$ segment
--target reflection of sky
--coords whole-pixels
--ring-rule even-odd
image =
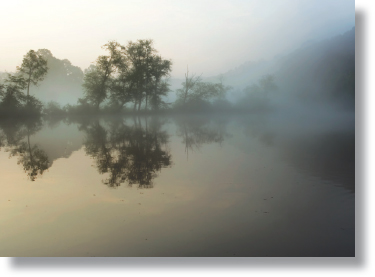
[[[25,53],[31,49],[47,48],[59,59],[68,59],[75,65],[86,68],[102,53],[100,47],[110,40],[116,40],[124,44],[130,40],[153,38],[155,45],[162,55],[173,60],[173,76],[182,77],[188,63],[191,72],[202,72],[207,76],[225,72],[249,60],[259,60],[292,50],[308,40],[330,37],[351,29],[354,25],[354,0],[328,0],[324,1],[308,0],[301,1],[293,0],[276,0],[270,1],[246,0],[229,1],[225,0],[215,1],[122,1],[118,0],[102,1],[87,1],[83,0],[67,1],[14,1],[2,1],[0,12],[0,26],[7,26],[1,30],[1,38],[8,43],[0,45],[1,71],[14,71]]]
[[[29,182],[14,159],[8,159],[7,153],[0,152],[0,162],[3,173],[1,178],[0,215],[0,256],[32,255],[103,256],[213,255],[225,256],[242,255],[318,255],[322,253],[329,255],[346,254],[354,249],[354,194],[348,191],[308,176],[280,160],[279,149],[265,144],[256,138],[246,135],[237,127],[228,127],[232,135],[221,144],[204,144],[199,151],[191,152],[188,161],[180,138],[171,131],[170,143],[173,165],[160,171],[152,189],[129,188],[124,184],[116,189],[111,189],[100,182],[107,176],[98,174],[93,161],[85,153],[83,148],[75,152],[67,159],[57,159],[49,170],[35,182]]]

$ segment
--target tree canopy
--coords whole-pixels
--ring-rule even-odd
[[[99,56],[95,63],[89,67],[85,74],[83,87],[85,91],[85,99],[92,105],[99,109],[100,106],[108,97],[111,107],[116,110],[120,110],[128,103],[133,103],[134,110],[140,110],[143,102],[145,111],[151,106],[152,109],[158,109],[163,106],[162,96],[166,95],[170,88],[165,80],[170,74],[172,62],[161,57],[153,46],[153,40],[139,40],[135,42],[130,41],[125,47],[114,40],[101,47],[108,52],[108,55]]]
[[[47,64],[47,60],[39,53],[34,51],[35,50],[30,50],[24,57],[21,66],[17,66],[17,71],[20,75],[24,77],[27,83],[27,96],[29,96],[29,92],[30,84],[38,85],[37,84],[38,82],[43,80],[48,70]]]

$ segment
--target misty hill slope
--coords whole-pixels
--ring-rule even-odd
[[[311,101],[320,102],[334,102],[340,105],[354,109],[355,87],[355,28],[343,34],[299,49],[283,58],[280,64],[280,69],[275,75],[277,83],[282,93],[308,103]]]
[[[30,90],[30,92],[43,102],[55,101],[63,105],[68,103],[72,104],[76,104],[78,99],[83,96],[82,86],[84,73],[79,67],[72,65],[70,61],[66,59],[61,60],[54,57],[50,51],[46,49],[37,50],[47,59],[48,72],[45,78],[37,87],[33,86]]]
[[[218,76],[204,78],[205,81],[217,81],[221,75],[224,83],[233,87],[234,89],[228,96],[228,100],[235,101],[244,95],[242,91],[245,87],[256,83],[261,76],[271,74],[275,76],[275,80],[278,87],[278,93],[280,97],[294,98],[300,101],[305,102],[313,101],[318,102],[336,102],[340,105],[347,107],[354,108],[355,76],[355,30],[353,26],[353,29],[341,35],[318,42],[310,41],[304,44],[293,52],[283,56],[276,57],[270,61],[247,62],[232,70]]]
[[[220,75],[204,78],[205,81],[218,82],[221,77],[226,86],[227,85],[231,86],[236,89],[242,89],[251,84],[256,82],[260,78],[264,75],[273,73],[277,70],[278,66],[277,65],[278,59],[276,58],[270,61],[263,60],[257,61],[249,61],[242,64],[234,69]]]

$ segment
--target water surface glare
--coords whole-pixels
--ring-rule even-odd
[[[0,179],[0,256],[6,256],[262,256],[355,256],[355,150],[354,115],[332,116],[328,119],[264,115],[237,116],[112,117],[67,119],[62,121],[0,121],[0,163],[2,173]]]

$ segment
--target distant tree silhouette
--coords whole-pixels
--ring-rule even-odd
[[[29,94],[30,84],[38,85],[36,84],[43,79],[48,69],[46,60],[39,54],[32,50],[30,50],[24,57],[21,66],[17,66],[17,73],[13,75],[9,74],[5,81],[5,83],[0,85],[0,97],[1,101],[0,106],[0,113],[6,116],[23,115],[40,115],[42,107],[42,103],[37,99]],[[27,95],[23,94],[25,89],[27,89]]]
[[[24,57],[21,66],[17,66],[17,72],[22,75],[25,79],[27,84],[27,96],[29,99],[29,94],[30,84],[38,85],[37,84],[38,82],[43,80],[48,70],[47,64],[47,60],[43,58],[41,54],[38,53],[33,50],[30,50]]]
[[[6,84],[0,84],[0,96],[1,100],[0,107],[0,112],[4,114],[8,114],[15,113],[19,112],[23,106],[23,104],[27,99],[23,92],[27,85],[26,80],[21,76],[14,75],[8,74],[8,78],[5,81]]]
[[[39,100],[32,96],[26,96],[23,91],[27,85],[27,81],[20,75],[14,75],[8,74],[8,78],[5,80],[5,84],[0,85],[0,100],[1,98],[0,107],[0,114],[7,116],[17,116],[28,115],[40,115],[42,104]]]
[[[46,49],[40,49],[36,52],[47,60],[48,67],[48,71],[43,81],[39,84],[37,89],[38,97],[44,101],[44,102],[55,101],[59,102],[61,104],[65,101],[71,101],[83,96],[82,86],[84,74],[82,70],[78,66],[74,66],[69,60],[65,59],[59,59],[53,56],[50,50]]]
[[[123,46],[116,42],[112,41],[102,47],[111,53],[107,56],[100,56],[97,60],[95,64],[90,66],[85,72],[84,82],[85,96],[88,102],[95,106],[99,111],[99,104],[109,97],[109,102],[111,109],[119,111],[128,103],[133,102],[135,111],[140,111],[142,102],[145,101],[145,110],[151,105],[152,109],[158,109],[164,105],[162,98],[169,90],[169,86],[165,79],[170,74],[172,61],[163,59],[161,56],[157,55],[157,51],[153,46],[153,40],[139,40],[135,42],[130,41],[127,46]]]
[[[209,101],[216,99],[223,98],[230,87],[224,86],[221,81],[218,83],[204,82],[201,80],[201,76],[195,76],[195,74],[189,77],[189,73],[188,68],[185,74],[185,82],[182,83],[182,87],[176,91],[178,97],[174,106],[178,109],[184,108],[195,109],[206,108],[204,107],[209,105]]]
[[[145,100],[145,110],[147,110],[150,97],[152,103],[151,105],[153,109],[158,109],[163,103],[161,99],[169,90],[165,80],[163,82],[163,77],[168,77],[171,70],[172,61],[163,59],[161,56],[157,55],[157,51],[153,46],[153,40],[139,40],[136,42],[129,42],[126,48],[126,52],[129,63],[129,67],[126,73],[127,78],[123,78],[130,84],[128,86],[132,88],[134,106],[134,110],[140,110],[143,100]]]
[[[188,96],[194,93],[193,90],[196,84],[196,83],[201,82],[201,76],[195,76],[195,74],[189,77],[189,73],[188,68],[187,66],[187,71],[185,74],[185,81],[186,82],[182,83],[182,88],[177,90],[177,94],[179,98],[180,99],[181,99],[184,105],[185,105],[188,100]]]
[[[122,48],[120,44],[114,41],[110,41],[102,47],[104,49],[109,52],[109,55],[103,55],[98,57],[94,65],[90,66],[88,70],[85,72],[84,81],[83,85],[86,99],[99,110],[100,104],[107,98],[108,90],[109,85],[113,76],[117,70],[118,66],[122,64],[124,57],[122,54]]]

